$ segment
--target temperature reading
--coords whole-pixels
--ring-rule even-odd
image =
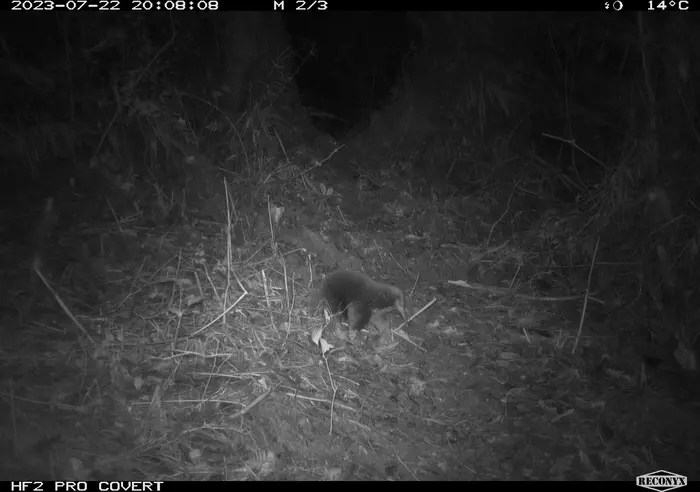
[[[662,0],[656,3],[652,0],[648,2],[649,7],[648,8],[649,11],[658,10],[664,11],[668,9],[676,9],[682,11],[689,10],[689,0],[667,0]]]

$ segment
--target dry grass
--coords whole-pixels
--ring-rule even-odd
[[[515,272],[500,282],[456,282],[452,307],[443,286],[437,302],[408,323],[408,342],[400,337],[381,345],[372,335],[350,346],[331,331],[325,335],[340,348],[324,355],[308,338],[323,320],[312,317],[304,303],[317,265],[299,250],[290,252],[278,238],[290,234],[270,204],[258,236],[236,248],[231,241],[233,226],[244,219],[229,201],[226,222],[203,233],[200,241],[178,242],[168,230],[138,230],[139,244],[148,245],[142,257],[129,257],[119,272],[101,270],[108,287],[97,309],[81,313],[76,301],[84,296],[77,278],[35,301],[31,321],[14,329],[6,326],[4,339],[12,343],[2,350],[2,400],[8,414],[0,431],[13,447],[5,451],[8,478],[144,478],[162,480],[362,479],[499,478],[624,478],[655,466],[644,449],[625,444],[620,433],[629,431],[617,412],[624,400],[617,391],[637,393],[641,389],[634,373],[607,371],[610,390],[598,386],[592,372],[569,355],[573,346],[589,352],[602,342],[581,332],[582,324],[556,322],[556,306],[581,300],[580,296],[539,295],[522,290],[521,278],[534,256],[511,246],[455,247],[471,266],[431,252],[418,286],[411,290],[415,311],[427,301],[426,288],[441,278],[468,278],[468,270],[479,265],[478,272]],[[650,403],[667,412],[673,407],[672,401],[654,396]],[[125,235],[130,228],[116,224],[102,235]],[[379,257],[384,249],[376,241],[369,250]],[[289,188],[309,186],[306,178]],[[663,430],[672,437],[675,428]]]

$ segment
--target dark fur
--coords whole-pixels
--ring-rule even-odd
[[[338,313],[348,321],[350,329],[360,330],[368,324],[373,312],[387,311],[395,307],[406,321],[405,302],[404,293],[398,287],[375,281],[363,273],[359,272],[340,270],[327,275],[317,293],[315,300],[317,306],[324,301],[333,315]]]

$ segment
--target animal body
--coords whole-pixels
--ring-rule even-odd
[[[386,312],[395,308],[406,322],[407,318],[404,292],[400,289],[392,285],[376,281],[361,272],[340,270],[326,276],[314,297],[314,308],[325,303],[333,314],[339,314],[344,318],[348,320],[349,328],[358,331],[367,326],[373,313]]]

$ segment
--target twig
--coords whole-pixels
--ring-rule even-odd
[[[511,191],[511,192],[505,209],[501,216],[494,223],[491,227],[490,230],[486,243],[487,246],[490,242],[494,229],[498,223],[502,220],[509,210],[510,205],[514,194],[515,188]]]
[[[421,481],[415,474],[406,464],[401,458],[397,451],[396,455],[397,459],[404,467],[413,477],[415,481]]]
[[[504,296],[511,295],[516,298],[531,301],[554,302],[571,301],[580,299],[582,295],[558,296],[535,296],[518,293],[513,293],[511,288],[504,288],[475,283],[468,283],[461,281],[448,281],[448,284],[454,285],[460,287],[468,288],[476,290],[483,290],[495,295],[499,295]],[[603,304],[605,302],[594,297],[589,292],[589,300]]]
[[[321,354],[323,359],[327,370],[332,391],[332,395],[330,412],[329,435],[332,435],[333,429],[333,423],[334,407],[336,400],[337,386],[334,382],[333,378],[328,362],[328,360],[325,354]]]
[[[288,273],[285,259],[282,256],[281,260],[284,268],[285,290],[285,294],[287,305],[287,322],[285,339],[282,343],[282,348],[284,351],[291,332],[292,315],[296,298],[295,283],[295,278],[292,272],[291,287],[292,291],[290,300],[290,282],[288,282]]]
[[[268,194],[267,201],[267,207],[268,223],[270,232],[270,236],[271,246],[274,252],[277,252],[277,246],[275,236],[275,232],[272,217],[270,200]]]
[[[560,141],[566,143],[570,145],[575,149],[581,152],[589,158],[601,166],[605,169],[609,169],[607,165],[595,157],[579,146],[574,139],[564,139],[564,138],[545,133],[542,133],[543,136],[549,138]]]
[[[411,321],[417,317],[431,306],[437,301],[437,298],[434,298],[417,312],[398,326],[396,329],[392,329],[392,333],[396,334],[398,336],[426,353],[426,349],[420,346],[411,340],[401,329],[405,326]]]
[[[226,245],[227,249],[226,254],[227,261],[226,280],[226,286],[224,292],[224,302],[222,306],[225,306],[225,304],[228,300],[229,291],[231,283],[231,274],[232,248],[231,242],[232,226],[230,211],[231,206],[230,203],[230,197],[226,179],[224,177],[224,186],[226,201],[226,208],[227,220],[225,229],[226,237]],[[226,327],[226,310],[222,314],[222,325]]]
[[[266,274],[264,269],[261,270],[261,274],[264,291],[265,298],[267,309],[269,314],[272,327],[273,327],[276,331],[277,327],[275,323],[274,316],[270,299],[270,290],[268,287],[268,282]]]
[[[9,380],[9,387],[10,409],[12,425],[13,443],[13,453],[16,460],[18,457],[18,448],[19,444],[17,438],[16,415],[16,410],[14,392],[14,387],[13,380],[11,377]]]
[[[95,344],[95,341],[82,325],[71,312],[55,290],[51,286],[47,280],[41,272],[36,262],[33,269],[42,282],[53,296],[59,305],[71,320],[88,339],[92,344]]]
[[[415,313],[407,320],[401,325],[398,327],[400,328],[409,322],[413,320],[421,314],[431,306],[437,301],[437,298],[433,298],[433,299],[418,311]]]
[[[115,210],[114,209],[108,197],[106,201],[114,220],[120,233],[123,234],[123,230],[121,226],[121,221],[118,217]]]
[[[589,272],[583,306],[581,315],[580,322],[577,334],[572,350],[572,354],[574,354],[576,350],[582,331],[589,295],[591,279],[600,240],[600,236],[598,236]]]
[[[345,146],[345,144],[341,144],[341,145],[335,148],[325,159],[318,161],[317,160],[314,164],[299,175],[300,179],[302,177],[309,172],[318,167],[322,166],[322,164],[328,160],[336,153]]]
[[[288,156],[284,145],[276,128],[274,130],[275,135],[280,146],[284,154],[287,164],[290,164],[290,160]]]
[[[413,296],[414,293],[420,278],[420,273],[417,274],[419,275],[417,275],[413,285],[409,294],[411,296]]]
[[[308,396],[293,392],[287,392],[283,394],[295,399],[305,400],[320,403],[331,403],[331,401],[325,398],[321,398]],[[357,413],[359,413],[358,409],[348,406],[349,405],[340,404],[336,402],[335,406],[342,409],[351,411]]]
[[[234,419],[244,415],[248,412],[258,404],[270,394],[272,390],[272,387],[269,387],[267,391],[258,397],[254,400],[248,405],[244,408],[238,412],[227,418]]]
[[[211,326],[233,309],[242,299],[248,295],[248,291],[244,289],[244,291],[235,302],[215,318],[204,326],[187,337],[189,338],[194,337]]]
[[[552,302],[571,301],[580,299],[582,297],[581,295],[561,296],[532,296],[521,294],[515,294],[514,297],[525,300],[533,301]],[[602,300],[589,296],[590,300],[604,304]]]

